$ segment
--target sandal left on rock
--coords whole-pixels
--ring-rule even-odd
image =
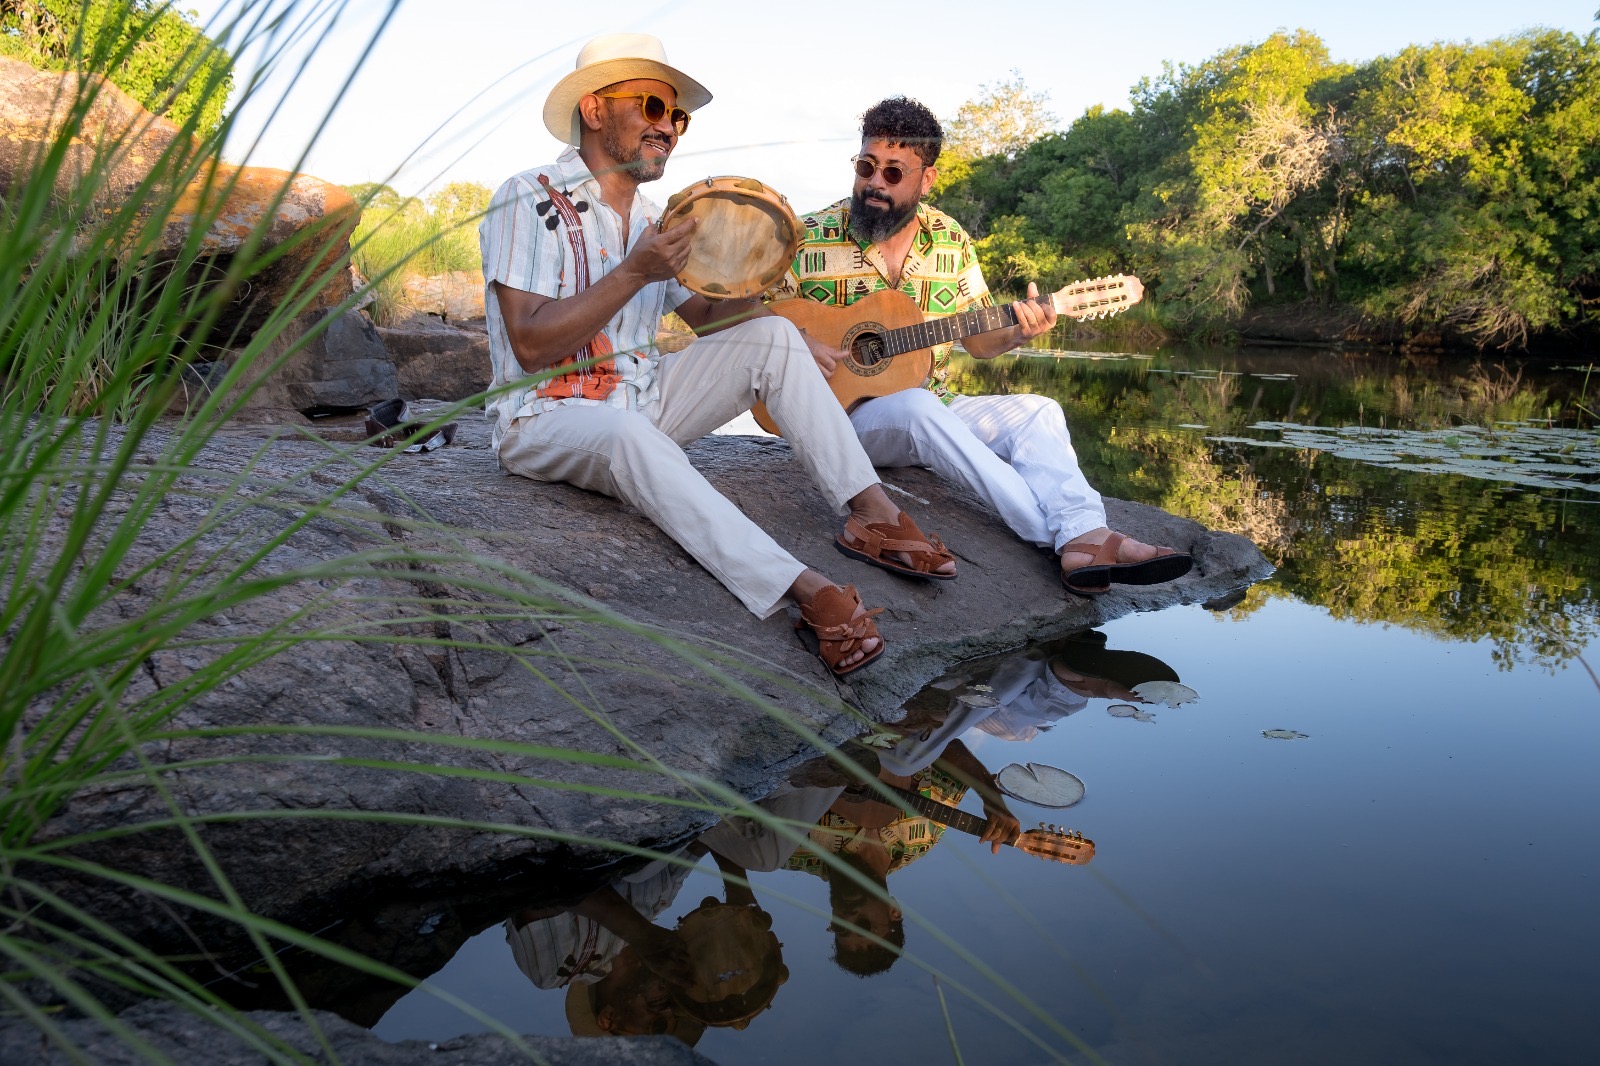
[[[828,586],[818,592],[810,605],[801,607],[801,621],[796,623],[796,629],[814,637],[817,646],[813,650],[836,677],[844,677],[866,666],[882,655],[885,646],[873,620],[884,608],[872,608],[855,617],[856,610],[862,606],[855,586]],[[860,649],[863,641],[878,637],[879,646],[860,660],[845,667],[838,666],[843,659]]]
[[[896,523],[877,523],[863,524],[853,517],[847,519],[843,533],[835,541],[836,547],[842,554],[893,573],[934,580],[952,580],[958,575],[954,572],[940,573],[937,569],[947,563],[953,563],[956,559],[936,534],[924,534],[909,515],[902,511]],[[908,557],[909,563],[885,556],[889,553],[899,553]]]
[[[1192,568],[1193,560],[1189,554],[1162,548],[1156,556],[1135,562],[1116,563],[1121,544],[1127,539],[1122,533],[1112,532],[1101,545],[1066,546],[1063,550],[1094,554],[1090,563],[1061,573],[1061,581],[1067,592],[1083,597],[1092,597],[1108,592],[1112,584],[1147,585],[1162,583],[1183,576]]]

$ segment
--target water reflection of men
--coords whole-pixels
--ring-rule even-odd
[[[789,860],[788,866],[823,878],[828,882],[836,965],[861,977],[888,970],[904,946],[903,914],[887,890],[888,876],[924,856],[940,839],[945,828],[928,817],[907,814],[898,806],[884,801],[870,787],[856,783],[843,791],[811,831],[807,846]],[[978,790],[988,824],[981,837],[997,853],[1001,845],[1015,839],[1021,829],[986,769],[955,736],[966,727],[948,733],[939,728],[949,719],[926,723],[933,733],[918,743],[881,753],[878,780],[951,806],[959,805],[970,788]]]
[[[741,1028],[769,1005],[787,975],[771,922],[747,884],[747,872],[778,869],[799,844],[792,830],[787,836],[773,829],[774,820],[811,824],[842,789],[790,788],[762,802],[767,818],[728,818],[684,849],[678,862],[659,860],[567,907],[524,908],[506,922],[507,938],[519,968],[541,989],[567,988],[566,1013],[571,1032],[577,1036],[671,1034],[693,1047],[707,1025]],[[707,897],[672,930],[654,923],[677,896],[695,860],[709,852],[724,878],[725,900]]]
[[[692,1045],[699,1038],[699,1028],[678,1015],[673,1006],[668,986],[692,980],[687,949],[675,932],[653,924],[652,920],[671,905],[688,874],[688,865],[661,863],[602,888],[571,907],[525,908],[507,922],[507,939],[519,968],[541,989],[567,988],[566,1014],[573,1035],[635,1035],[669,1033]]]

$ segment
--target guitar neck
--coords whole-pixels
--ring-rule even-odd
[[[960,340],[966,337],[1016,325],[1017,318],[1010,304],[983,308],[944,317],[930,319],[921,323],[887,331],[882,337],[885,355],[894,356]]]
[[[938,802],[913,791],[889,785],[889,789],[902,799],[909,808],[942,825],[976,836],[981,836],[988,826],[988,820],[963,811],[956,807]]]

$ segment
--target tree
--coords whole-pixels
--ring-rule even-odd
[[[974,159],[995,154],[1011,159],[1033,142],[1055,129],[1058,119],[1048,108],[1048,93],[1036,93],[1029,91],[1019,70],[1012,70],[1012,80],[983,85],[979,96],[962,105],[954,118],[945,123],[945,150],[958,158]]]
[[[205,137],[219,129],[232,85],[232,57],[185,15],[163,0],[0,0],[0,52],[47,70],[72,69],[102,74],[147,109],[182,125],[192,121],[194,132]]]
[[[1193,114],[1185,148],[1165,163],[1166,177],[1154,187],[1153,213],[1130,229],[1138,253],[1162,263],[1162,294],[1182,301],[1204,318],[1236,317],[1251,300],[1251,280],[1273,269],[1272,252],[1293,250],[1306,233],[1288,226],[1287,212],[1300,195],[1321,185],[1341,152],[1342,135],[1335,116],[1318,114],[1307,95],[1311,87],[1334,71],[1322,42],[1312,34],[1301,30],[1293,34],[1277,33],[1260,44],[1226,52],[1194,70],[1169,71],[1174,101],[1157,101],[1157,111],[1164,120],[1181,100]]]

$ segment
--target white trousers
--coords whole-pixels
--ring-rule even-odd
[[[971,491],[991,506],[1022,540],[1058,551],[1073,538],[1107,524],[1102,496],[1090,486],[1080,469],[1060,405],[1049,398],[1026,394],[956,398],[947,406],[926,388],[906,390],[862,403],[850,415],[851,423],[875,466],[911,465],[926,468]]]
[[[804,566],[709,484],[681,449],[762,401],[785,430],[785,436],[829,504],[844,515],[849,500],[879,480],[800,335],[791,324],[777,317],[760,317],[696,341],[683,351],[663,356],[658,368],[659,400],[642,412],[611,407],[571,405],[515,421],[500,445],[498,456],[505,470],[537,480],[564,482],[620,499],[640,510],[719,580],[759,618],[776,612]]]

